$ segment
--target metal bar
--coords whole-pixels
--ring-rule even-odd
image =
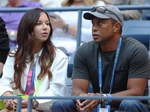
[[[28,112],[32,112],[32,100],[33,100],[31,96],[29,96],[28,99],[28,107],[27,105],[28,109],[27,108]],[[36,97],[37,97],[37,96],[36,95]]]
[[[80,46],[81,40],[81,36],[82,30],[81,32],[82,22],[82,11],[80,9],[78,12],[78,22],[77,31],[77,35],[76,39],[77,37],[76,41],[77,41],[76,49]]]
[[[28,112],[31,112],[32,106],[32,100],[35,99],[54,99],[61,100],[65,100],[72,99],[70,100],[83,99],[81,100],[88,99],[96,99],[103,100],[101,99],[109,100],[107,99],[116,100],[124,100],[122,99],[127,100],[150,100],[150,97],[146,96],[119,96],[109,97],[95,96],[70,96],[56,97],[55,96],[49,97],[45,97],[33,96],[29,96],[28,103]]]
[[[57,8],[47,8],[39,7],[47,11],[79,11],[77,10],[86,11],[91,10],[92,7],[86,6],[88,7],[63,7],[59,8],[61,7]],[[121,10],[150,10],[150,5],[117,5],[117,7]],[[25,7],[23,8],[16,7],[12,8],[0,8],[0,12],[25,12],[31,9],[32,9],[34,8],[29,8]]]
[[[106,99],[119,100],[126,100],[124,99],[128,100],[126,99],[131,100],[150,100],[150,97],[146,96],[117,96],[109,97],[95,96],[68,96],[58,97],[54,96],[50,97],[43,97],[35,96],[31,96],[30,95],[29,100],[36,99],[61,99],[59,100],[63,99],[61,100],[73,99],[71,100],[80,99],[104,99],[108,100]]]

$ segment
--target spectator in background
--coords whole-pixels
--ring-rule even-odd
[[[21,18],[24,14],[24,12],[10,12],[6,13],[0,13],[0,15],[4,20],[6,24],[6,28],[8,33],[10,42],[9,42],[11,50],[12,49],[15,47],[16,47],[17,43],[16,42],[16,33],[18,32],[16,32],[18,28],[18,25],[21,19]],[[13,7],[17,8],[18,6],[18,8],[31,7],[39,7],[43,6],[39,3],[35,2],[30,2],[27,0],[8,0],[8,3],[4,6],[1,7],[4,8],[8,8],[6,7],[10,8],[14,8]]]
[[[142,0],[101,0],[104,1],[106,4],[111,5],[142,5],[144,1]],[[142,19],[141,16],[141,11],[139,10],[122,10],[123,16],[124,16],[124,20],[132,20],[130,19],[137,20]]]
[[[61,7],[61,2],[64,0],[29,0],[35,2],[40,2],[38,3],[42,4],[43,7],[52,8]]]
[[[0,7],[8,3],[8,0],[0,0]]]
[[[7,58],[6,62],[3,69],[3,76],[0,81],[0,86],[1,90],[0,92],[0,96],[12,96],[17,95],[24,96],[22,100],[22,111],[20,112],[27,112],[27,108],[28,96],[64,96],[66,93],[66,85],[68,58],[62,51],[54,47],[54,46],[51,40],[53,30],[50,21],[49,16],[44,10],[37,8],[36,8],[26,12],[22,18],[18,27],[18,28],[17,38],[18,48],[12,51]],[[54,100],[52,99],[48,99],[44,100],[36,99],[38,100],[33,100],[32,105],[33,103],[33,111],[31,112],[44,111],[50,111],[52,105]],[[6,108],[9,110],[13,110],[17,103],[16,100],[6,99],[8,100],[4,100]]]
[[[0,18],[0,78],[2,75],[2,70],[6,60],[8,52],[9,52],[9,41],[7,32],[5,28],[5,23],[1,17]]]
[[[53,42],[56,47],[63,47],[67,50],[67,54],[71,55],[76,49],[76,45],[77,31],[78,13],[77,11],[64,11],[60,12],[56,12],[55,14],[55,17],[51,17],[51,13],[50,16],[51,22],[54,29],[54,31],[52,39]],[[62,3],[62,7],[68,7],[75,8],[88,6],[105,5],[105,3],[101,1],[95,0],[64,0]],[[91,29],[91,22],[86,20],[83,18],[82,17],[81,34],[81,43],[84,43],[92,40]]]

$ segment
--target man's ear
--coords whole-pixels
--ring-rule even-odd
[[[122,25],[118,22],[114,24],[114,32],[118,32],[116,31],[120,30],[121,26]]]

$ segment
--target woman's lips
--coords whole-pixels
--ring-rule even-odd
[[[43,38],[44,37],[47,37],[48,35],[48,33],[42,33]]]

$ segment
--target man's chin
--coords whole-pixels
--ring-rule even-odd
[[[95,43],[100,43],[100,41],[98,40],[94,40]]]

